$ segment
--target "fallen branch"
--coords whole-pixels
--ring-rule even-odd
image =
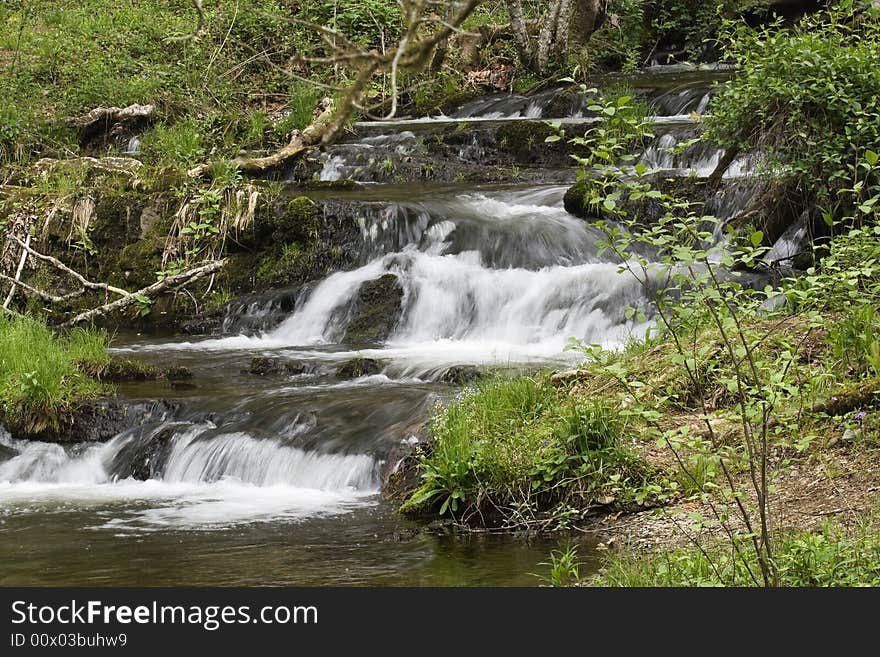
[[[127,307],[144,299],[160,293],[167,289],[181,286],[195,281],[219,270],[225,265],[226,259],[216,261],[211,261],[182,273],[167,277],[151,285],[134,292],[128,292],[121,298],[104,305],[79,314],[61,325],[63,327],[72,327],[79,324]]]
[[[52,303],[60,303],[82,296],[87,289],[83,288],[74,292],[59,296],[51,294],[33,287],[23,282],[5,274],[0,273],[0,280],[11,282],[21,288],[43,299]],[[5,305],[3,310],[9,310]]]
[[[283,166],[297,157],[304,151],[319,144],[332,128],[333,104],[331,99],[325,98],[319,108],[320,112],[311,125],[302,131],[296,130],[292,132],[290,141],[285,147],[270,155],[258,158],[240,157],[234,159],[230,162],[245,174],[260,174]],[[188,175],[192,177],[200,177],[209,171],[212,165],[209,161],[199,165],[188,171]]]
[[[26,238],[26,248],[22,250],[21,257],[15,273],[14,279],[12,279],[12,284],[2,307],[5,310],[7,310],[14,296],[20,281],[20,278],[26,263],[28,254],[27,249],[29,246],[31,238],[29,233]],[[9,277],[4,275],[4,279],[8,279]]]
[[[826,400],[813,406],[812,413],[822,413],[832,416],[841,416],[858,409],[866,408],[876,403],[880,398],[880,377],[876,377],[836,390],[833,395]]]
[[[135,124],[148,122],[152,117],[155,106],[134,104],[124,108],[114,107],[98,107],[83,115],[75,117],[69,117],[65,119],[65,123],[68,127],[78,129],[83,137],[102,131],[107,132],[111,126],[119,124]]]
[[[128,291],[110,285],[105,283],[96,283],[88,280],[83,276],[54,257],[43,254],[34,250],[26,243],[14,235],[10,235],[11,238],[25,249],[27,253],[42,261],[47,262],[59,270],[75,278],[84,288],[109,292],[122,296],[129,295]]]

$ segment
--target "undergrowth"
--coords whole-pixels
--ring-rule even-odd
[[[58,335],[38,319],[0,314],[0,422],[13,432],[36,434],[48,430],[58,431],[64,422],[70,419],[77,403],[98,397],[106,393],[107,389],[84,370],[98,368],[110,360],[107,354],[108,338],[105,333],[89,329],[75,329],[66,335]]]

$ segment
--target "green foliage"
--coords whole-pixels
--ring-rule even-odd
[[[860,304],[854,308],[846,311],[830,329],[829,338],[832,345],[834,357],[841,363],[843,369],[854,376],[880,376],[880,318],[874,305]]]
[[[880,582],[880,535],[874,522],[865,524],[850,535],[828,524],[820,533],[802,532],[779,537],[776,558],[780,586],[820,587],[877,586]],[[600,586],[653,587],[732,586],[754,586],[754,581],[748,572],[759,567],[750,554],[746,540],[737,539],[738,549],[747,561],[732,557],[736,553],[727,545],[714,545],[705,552],[695,547],[660,552],[637,558],[621,555],[612,555],[600,573],[589,583]]]
[[[290,85],[289,96],[289,102],[283,118],[276,123],[275,129],[280,139],[287,139],[292,131],[296,129],[301,130],[305,128],[312,122],[315,109],[320,99],[320,92],[315,86],[299,81],[295,81]]]
[[[761,149],[771,168],[781,168],[807,180],[822,203],[834,205],[837,201],[836,194],[851,177],[850,164],[869,149],[876,149],[880,136],[880,26],[871,20],[855,28],[846,15],[834,12],[828,21],[816,17],[788,30],[776,24],[754,32],[743,28],[733,29],[727,43],[727,51],[740,68],[740,73],[712,100],[707,121],[711,137],[726,148]]]
[[[194,120],[183,120],[170,125],[160,124],[146,134],[142,144],[143,157],[149,162],[162,166],[185,168],[194,166],[203,159],[205,152],[203,132]]]
[[[522,376],[511,379],[491,379],[477,384],[434,416],[431,423],[433,452],[422,462],[423,485],[404,506],[404,510],[433,509],[441,515],[449,513],[466,521],[470,513],[499,514],[498,521],[505,525],[531,524],[540,516],[564,523],[571,504],[587,505],[596,498],[611,498],[621,506],[636,506],[639,493],[651,482],[651,471],[623,443],[624,428],[609,407],[572,400],[543,377]],[[652,498],[645,494],[640,501],[649,504]]]
[[[535,574],[545,584],[556,587],[570,586],[581,582],[580,569],[581,564],[578,560],[577,548],[572,545],[563,550],[553,550],[550,555],[550,562],[540,562],[539,565],[548,567],[549,571],[546,575]]]
[[[402,18],[399,4],[393,0],[325,0],[317,2],[304,3],[297,17],[317,25],[329,27],[343,33],[360,45],[367,47],[380,47],[384,44],[389,45],[397,39],[402,25]]]
[[[106,334],[92,330],[76,329],[66,336],[58,336],[41,321],[25,317],[0,315],[0,414],[5,425],[12,430],[36,433],[48,429],[57,429],[76,403],[103,394],[105,389],[92,378],[83,373],[80,364],[89,368],[99,367],[109,360],[106,351],[108,340]]]
[[[714,59],[715,51],[715,40],[721,32],[726,19],[738,18],[747,13],[761,13],[770,3],[766,0],[717,0],[711,3],[700,0],[615,0],[610,7],[610,18],[591,39],[589,46],[583,54],[587,58],[581,68],[616,69],[629,73],[656,60],[663,64],[684,61],[694,62]]]
[[[103,0],[38,0],[2,3],[0,23],[0,162],[77,150],[76,135],[62,124],[65,117],[80,115],[96,107],[124,107],[134,103],[154,105],[158,133],[145,139],[146,158],[164,163],[191,162],[199,152],[218,146],[232,156],[241,144],[270,148],[282,139],[260,122],[271,123],[289,100],[290,77],[254,52],[270,53],[280,61],[312,46],[316,38],[312,31],[290,22],[290,6],[282,0],[217,0],[205,4],[206,20],[203,32],[196,33],[197,15],[190,3],[170,0],[107,3]],[[319,77],[324,73],[316,67],[312,72]]]

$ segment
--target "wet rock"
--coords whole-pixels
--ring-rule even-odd
[[[300,363],[289,362],[278,359],[266,357],[253,357],[247,373],[259,376],[276,375],[297,375],[305,373],[308,370],[306,366]]]
[[[8,460],[13,458],[19,454],[18,451],[10,447],[0,444],[0,463]]]
[[[174,366],[164,370],[164,376],[170,381],[175,381],[188,380],[194,377],[190,369],[184,366]]]
[[[108,466],[108,471],[111,475],[120,479],[130,478],[143,481],[160,478],[162,474],[173,444],[173,438],[176,433],[176,427],[168,426],[159,430],[143,431],[132,436],[128,443],[117,452]]]
[[[413,435],[401,441],[390,451],[386,457],[382,475],[383,480],[382,493],[385,498],[399,503],[405,502],[423,483],[422,471],[420,464],[433,453],[433,449],[428,439],[428,432],[427,425],[423,424]]]
[[[441,381],[455,385],[460,385],[474,382],[483,377],[483,372],[478,368],[474,366],[453,366],[446,371],[441,378]]]
[[[393,274],[387,274],[362,284],[352,308],[352,315],[343,338],[344,343],[354,345],[380,343],[387,339],[397,324],[402,311],[403,289],[397,276]]]
[[[382,371],[382,367],[378,360],[359,357],[346,362],[339,366],[336,371],[336,376],[341,379],[353,379],[378,374]]]
[[[164,418],[177,408],[176,404],[164,400],[134,403],[118,398],[110,398],[81,403],[58,427],[45,426],[35,432],[19,429],[11,432],[14,438],[36,440],[59,443],[104,442],[131,428],[152,420]]]

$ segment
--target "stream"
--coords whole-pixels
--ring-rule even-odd
[[[114,354],[163,366],[184,365],[194,373],[191,384],[172,386],[166,382],[124,383],[119,394],[130,400],[170,400],[166,411],[102,444],[60,445],[16,441],[0,431],[0,585],[535,585],[551,550],[578,541],[585,572],[599,563],[590,537],[457,534],[440,527],[425,527],[400,517],[378,491],[402,444],[413,439],[432,407],[458,393],[448,379],[454,368],[530,371],[576,365],[578,353],[565,348],[571,339],[615,347],[648,329],[625,318],[625,308],[647,303],[635,281],[618,273],[618,264],[598,254],[598,234],[564,210],[562,200],[574,171],[531,171],[522,181],[502,184],[463,180],[445,184],[390,184],[369,179],[377,158],[417,157],[424,142],[439,131],[478,131],[495,122],[542,120],[554,93],[532,97],[491,97],[465,106],[455,116],[365,126],[350,141],[330,148],[323,156],[321,179],[353,178],[370,184],[359,190],[304,192],[364,203],[360,265],[316,282],[279,321],[259,330],[261,316],[279,311],[271,305],[241,305],[227,317],[222,335],[201,338],[118,333],[113,342]],[[654,76],[658,137],[641,158],[655,167],[706,174],[720,158],[716,148],[671,157],[663,151],[687,134],[689,113],[704,111],[712,81],[727,76],[725,70],[701,76],[679,71]],[[400,317],[385,340],[370,346],[344,344],[351,308],[363,284],[391,273],[402,291]],[[338,366],[358,356],[377,361],[378,371],[351,380],[338,376]],[[266,357],[293,366],[279,375],[255,376],[247,372],[254,357]],[[461,160],[479,164],[486,146],[476,137],[459,150]],[[582,120],[583,103],[574,102],[563,120]],[[149,477],[132,477],[134,463],[146,463]],[[737,200],[725,212],[734,215],[743,205]]]

